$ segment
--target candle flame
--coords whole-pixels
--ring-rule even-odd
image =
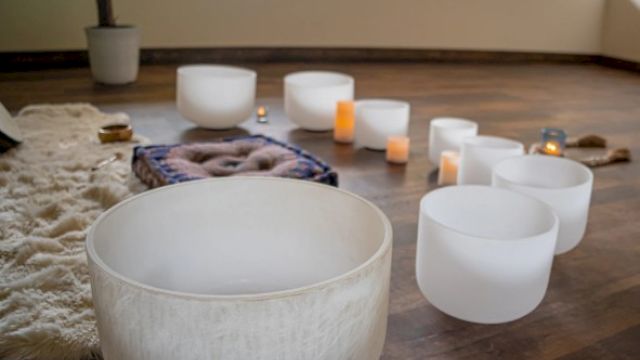
[[[551,152],[556,152],[558,149],[557,145],[553,143],[548,142],[547,144],[546,142],[546,150],[550,151]]]
[[[259,106],[257,110],[257,116],[260,117],[264,117],[268,114],[267,113],[266,107],[263,106]]]

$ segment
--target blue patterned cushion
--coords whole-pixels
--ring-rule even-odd
[[[327,164],[300,148],[262,135],[251,135],[238,137],[226,138],[216,142],[188,144],[137,146],[134,150],[132,165],[134,173],[147,185],[152,188],[170,184],[210,177],[241,175],[277,176],[309,180],[334,186],[338,186],[338,176]]]

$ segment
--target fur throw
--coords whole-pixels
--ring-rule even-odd
[[[144,188],[130,174],[130,158],[135,142],[100,144],[96,135],[99,127],[108,123],[129,121],[125,114],[106,115],[86,103],[67,105],[42,105],[25,107],[15,119],[24,136],[24,143],[0,156],[0,359],[63,359],[67,360],[99,358],[99,344],[95,323],[84,245],[86,231],[98,215],[121,200]],[[95,165],[114,156],[119,159],[92,171]]]

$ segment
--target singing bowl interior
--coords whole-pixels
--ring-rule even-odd
[[[178,68],[178,74],[183,76],[207,77],[212,78],[253,78],[257,75],[254,71],[238,67],[223,65],[213,65],[199,64],[197,65],[186,65]]]
[[[465,235],[484,239],[507,240],[514,240],[533,237],[550,231],[556,223],[556,219],[550,207],[544,203],[531,197],[507,190],[485,186],[466,185],[441,188],[426,195],[421,202],[421,211],[436,222],[452,231]]]
[[[303,88],[325,88],[329,87],[349,85],[353,83],[353,78],[345,74],[335,72],[323,71],[303,71],[286,75],[284,81],[286,86],[289,86]]]
[[[445,117],[438,117],[440,118],[435,118],[431,120],[430,125],[435,128],[446,129],[477,129],[477,123],[466,119],[461,118]]]
[[[519,142],[512,140],[500,137],[479,135],[477,136],[472,136],[464,138],[463,143],[467,146],[475,148],[475,147],[482,148],[488,150],[518,150],[523,148],[523,145]]]
[[[592,172],[585,166],[575,161],[551,156],[531,155],[525,155],[506,159],[497,164],[494,168],[494,176],[507,183],[533,188],[550,189],[563,189],[576,187],[591,183],[593,176]]]
[[[385,215],[369,202],[350,193],[331,187],[305,181],[276,178],[234,177],[190,182],[149,191],[123,202],[103,214],[93,226],[87,240],[88,256],[103,270],[128,283],[162,291],[217,296],[252,295],[300,290],[345,277],[381,256],[391,245],[391,227]]]

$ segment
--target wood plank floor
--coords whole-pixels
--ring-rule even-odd
[[[394,247],[388,332],[383,359],[490,359],[640,359],[640,161],[595,169],[594,191],[587,233],[581,244],[573,251],[555,258],[548,292],[541,305],[531,315],[507,324],[486,326],[459,321],[440,312],[426,301],[417,288],[414,272],[418,203],[422,195],[435,188],[435,175],[427,157],[428,122],[432,117],[448,115],[472,118],[480,123],[480,132],[513,138],[528,144],[538,139],[540,128],[547,126],[564,128],[570,135],[594,133],[606,136],[611,147],[629,147],[635,159],[640,159],[640,74],[593,65],[547,64],[517,65],[450,64],[247,64],[259,72],[258,103],[270,105],[272,122],[268,125],[259,125],[251,120],[231,132],[216,132],[197,129],[182,119],[175,109],[175,66],[142,67],[138,83],[122,87],[107,87],[93,84],[87,69],[79,69],[0,74],[0,100],[13,112],[30,103],[90,102],[107,111],[127,111],[132,117],[136,130],[156,142],[206,140],[234,133],[260,132],[298,144],[331,163],[339,171],[341,187],[364,196],[376,203],[389,217],[394,226]],[[282,75],[292,71],[311,68],[348,72],[356,78],[357,97],[387,97],[409,100],[412,106],[410,133],[412,144],[411,162],[405,166],[386,165],[383,153],[334,144],[329,133],[311,133],[299,130],[286,120],[282,111]],[[587,153],[572,152],[574,158]]]

